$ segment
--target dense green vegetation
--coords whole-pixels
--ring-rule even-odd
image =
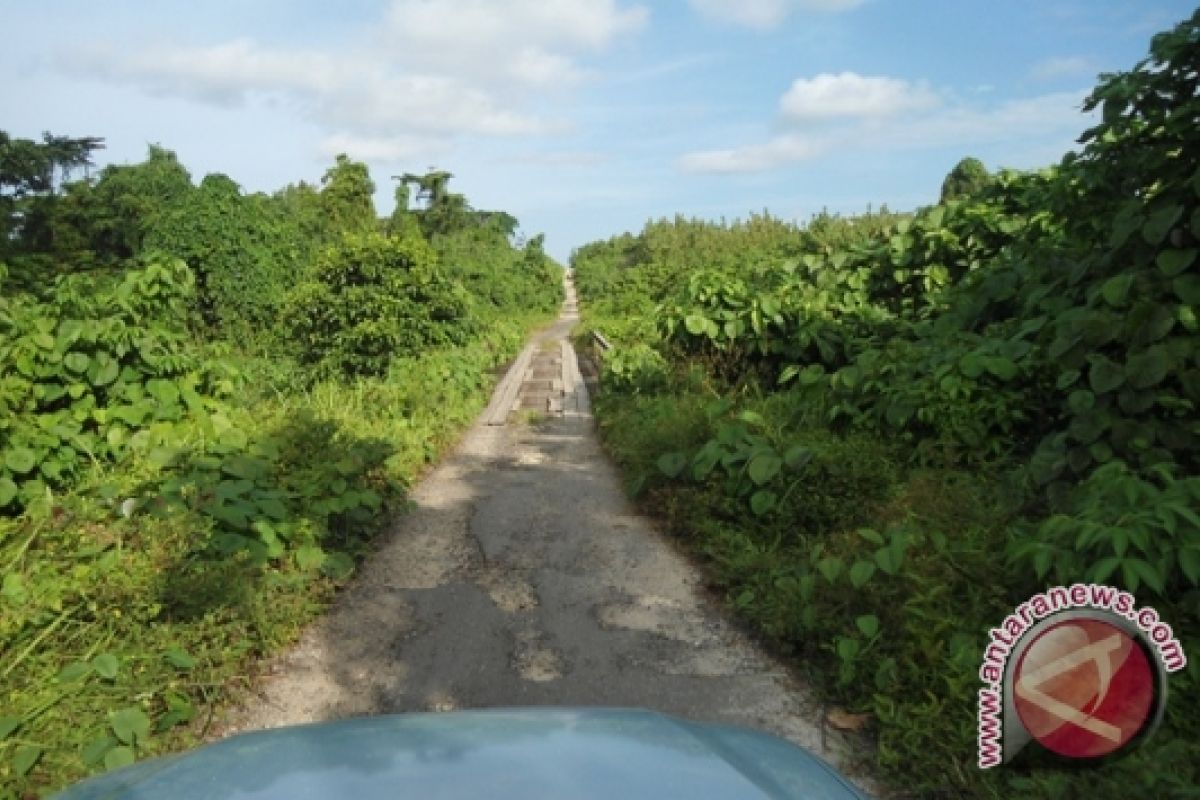
[[[454,439],[487,399],[494,370],[512,356],[531,326],[553,314],[561,299],[561,270],[543,254],[540,237],[516,247],[511,216],[473,212],[462,198],[377,219],[367,167],[340,156],[319,187],[298,184],[271,196],[245,193],[228,176],[208,175],[197,186],[172,152],[153,146],[145,163],[105,167],[94,178],[70,181],[102,143],[96,138],[25,140],[0,134],[0,644],[0,797],[35,797],[89,773],[194,744],[228,688],[241,680],[253,659],[289,641],[349,575],[390,513],[402,508],[405,486]]]
[[[604,357],[598,412],[606,443],[628,472],[632,490],[707,562],[733,604],[759,631],[798,657],[828,699],[871,717],[882,771],[914,796],[1039,797],[1193,796],[1200,779],[1200,727],[1191,711],[1200,699],[1200,269],[1200,98],[1200,12],[1174,30],[1154,37],[1149,58],[1126,73],[1104,76],[1086,104],[1099,121],[1081,136],[1081,151],[1040,172],[989,174],[966,159],[947,178],[940,203],[912,213],[818,218],[800,228],[762,216],[728,226],[678,219],[577,249],[573,259],[588,329],[600,328],[617,346]],[[1133,755],[1095,770],[1077,770],[1027,749],[1012,768],[977,770],[975,701],[987,629],[1046,584],[1079,580],[1117,583],[1158,609],[1193,656],[1187,671],[1172,676],[1164,727]]]

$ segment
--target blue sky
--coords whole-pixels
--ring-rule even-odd
[[[945,173],[964,155],[978,156],[990,167],[1034,168],[1055,162],[1089,123],[1078,107],[1100,72],[1127,69],[1146,54],[1150,36],[1192,13],[1193,3],[1170,0],[956,0],[408,0],[140,2],[62,0],[0,5],[6,47],[0,53],[0,127],[16,135],[99,135],[108,141],[102,162],[138,162],[151,142],[174,149],[197,180],[208,172],[225,172],[249,191],[271,191],[301,179],[315,182],[342,150],[371,164],[380,212],[391,211],[392,175],[434,166],[455,173],[453,185],[477,207],[509,210],[527,233],[545,232],[550,253],[565,261],[572,248],[673,214],[730,219],[763,210],[800,221],[821,210],[855,213],[870,206],[909,209],[934,201]]]

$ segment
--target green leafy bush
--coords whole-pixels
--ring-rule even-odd
[[[628,347],[619,347],[605,354],[602,367],[601,377],[604,387],[613,391],[632,393],[653,393],[664,388],[667,383],[667,363],[655,349],[643,343],[639,343]]]
[[[201,317],[208,325],[223,326],[230,335],[268,331],[274,324],[283,298],[301,270],[302,256],[306,255],[303,236],[297,224],[286,217],[281,205],[261,195],[243,196],[237,184],[224,175],[207,175],[198,188],[157,216],[143,243],[146,251],[159,251],[187,262],[196,276],[198,287],[196,302]]]
[[[872,715],[880,764],[916,796],[1112,797],[1133,787],[1148,796],[1187,796],[1198,779],[1200,733],[1191,710],[1200,687],[1200,664],[1171,676],[1171,701],[1162,730],[1129,757],[1092,771],[1071,770],[1028,751],[1008,769],[982,772],[974,767],[974,703],[986,630],[1047,582],[1110,581],[1152,603],[1189,650],[1200,648],[1200,496],[1195,485],[1200,464],[1200,147],[1196,147],[1196,55],[1200,50],[1200,11],[1172,30],[1153,38],[1149,57],[1128,72],[1104,76],[1084,107],[1100,114],[1079,152],[1036,174],[1003,171],[966,189],[950,180],[945,202],[910,214],[814,219],[808,228],[668,222],[578,249],[573,260],[589,326],[639,332],[630,315],[660,320],[642,340],[668,359],[668,385],[651,397],[606,392],[597,402],[605,440],[669,528],[703,555],[734,606],[765,634],[798,653],[830,700]],[[714,416],[695,411],[714,394],[728,399]],[[653,415],[663,433],[638,419],[649,408]]]
[[[0,379],[0,509],[17,512],[49,490],[69,487],[85,468],[121,457],[134,439],[159,423],[171,423],[204,406],[204,396],[221,391],[220,368],[203,362],[186,350],[187,331],[183,325],[194,289],[194,278],[182,262],[151,262],[129,271],[104,289],[83,275],[60,278],[48,303],[23,296],[0,298],[0,360],[11,366]]]
[[[421,239],[388,237],[377,233],[350,233],[320,254],[310,277],[287,295],[282,313],[286,337],[295,343],[302,363],[314,365],[324,373],[349,376],[385,374],[394,355],[440,346],[465,344],[479,329],[468,293],[436,264],[432,249]]]

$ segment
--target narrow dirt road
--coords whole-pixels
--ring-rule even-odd
[[[327,614],[289,651],[268,665],[267,676],[220,727],[224,733],[375,713],[544,705],[645,707],[698,720],[738,724],[776,732],[844,768],[849,749],[836,732],[822,730],[820,714],[799,683],[727,620],[703,591],[699,571],[627,504],[617,475],[597,444],[585,385],[566,337],[577,320],[571,286],[561,319],[537,336],[510,375],[493,402],[453,453],[413,490],[414,509],[400,518],[382,547]],[[508,412],[513,406],[545,410],[540,420],[527,425]]]

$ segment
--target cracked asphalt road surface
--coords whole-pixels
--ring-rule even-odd
[[[533,423],[488,424],[486,411],[455,450],[412,491],[413,510],[399,518],[383,544],[329,611],[294,647],[268,664],[263,678],[219,726],[223,733],[378,713],[545,705],[643,707],[698,720],[742,725],[778,733],[846,770],[849,752],[862,749],[821,728],[821,713],[799,682],[736,627],[705,592],[702,574],[629,505],[617,474],[599,446],[573,351],[562,345],[577,319],[570,287],[561,319],[534,338],[515,409],[548,405],[548,415]],[[562,380],[546,379],[546,368],[558,363]]]

